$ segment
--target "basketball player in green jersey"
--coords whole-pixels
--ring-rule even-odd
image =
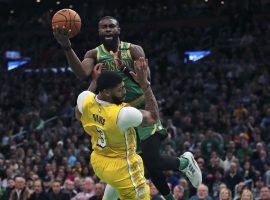
[[[140,57],[145,57],[144,51],[140,46],[121,41],[120,38],[120,27],[118,21],[112,17],[108,16],[102,18],[99,22],[98,26],[99,36],[101,41],[101,45],[87,52],[86,53],[83,61],[81,62],[72,48],[71,43],[67,36],[67,32],[58,28],[54,29],[54,36],[65,52],[68,62],[76,76],[81,79],[88,77],[91,74],[95,64],[103,62],[104,70],[116,71],[123,78],[126,89],[126,97],[125,102],[139,109],[144,107],[144,98],[142,90],[133,79],[130,73],[134,68],[134,61],[139,60]],[[140,127],[136,129],[141,142],[141,146],[143,162],[149,173],[152,181],[163,196],[167,199],[174,199],[166,182],[163,170],[180,170],[188,177],[194,187],[198,187],[201,182],[201,172],[191,153],[187,154],[183,154],[180,158],[176,157],[171,157],[164,155],[160,155],[160,145],[162,140],[167,135],[166,131],[162,126],[160,122],[152,126]],[[150,71],[148,68],[149,78],[150,76]],[[110,196],[108,199],[112,199]]]

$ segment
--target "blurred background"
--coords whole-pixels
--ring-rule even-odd
[[[0,199],[8,199],[15,186],[14,177],[19,174],[25,178],[27,188],[30,192],[38,192],[33,182],[40,177],[44,193],[57,192],[55,179],[60,181],[60,192],[79,199],[101,199],[105,184],[100,183],[89,164],[89,155],[91,151],[90,139],[84,132],[81,126],[74,118],[74,108],[78,94],[88,86],[89,80],[79,81],[70,70],[63,52],[53,36],[51,28],[51,16],[61,8],[70,8],[78,12],[82,20],[82,32],[71,40],[73,48],[82,60],[86,51],[98,46],[97,22],[105,15],[111,15],[119,20],[121,29],[121,39],[142,46],[150,62],[153,89],[159,103],[162,121],[170,136],[164,141],[161,151],[166,154],[180,156],[185,150],[193,151],[203,173],[203,185],[196,191],[180,173],[170,171],[166,172],[167,180],[176,199],[221,199],[221,191],[232,192],[232,199],[240,199],[244,193],[251,190],[254,199],[270,199],[270,134],[270,81],[269,77],[270,45],[270,0],[138,0],[134,1],[112,0],[0,0],[0,158]],[[151,195],[153,199],[160,199],[158,192],[151,184]]]

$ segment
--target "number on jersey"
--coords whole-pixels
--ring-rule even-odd
[[[96,127],[96,129],[99,134],[98,141],[97,142],[97,146],[102,147],[100,148],[105,148],[107,143],[106,142],[106,136],[103,130],[98,127]]]

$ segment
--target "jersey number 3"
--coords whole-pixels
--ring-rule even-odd
[[[98,141],[97,142],[97,146],[102,147],[100,148],[105,148],[107,143],[106,142],[106,136],[103,130],[98,127],[96,127],[96,129],[99,134]]]

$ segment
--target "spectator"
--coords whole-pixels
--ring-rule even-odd
[[[265,186],[266,187],[262,187],[260,191],[260,200],[269,200],[270,198],[270,192],[269,188]]]
[[[26,186],[30,192],[31,193],[35,192],[34,191],[34,180],[33,182],[32,178],[27,178],[26,185]]]
[[[185,199],[189,198],[190,194],[189,187],[187,180],[185,178],[181,178],[179,181],[179,185],[183,187],[184,189],[184,199]]]
[[[267,171],[267,167],[270,166],[270,161],[265,150],[261,150],[259,154],[259,159],[255,160],[253,164],[258,171],[263,174]]]
[[[197,195],[191,197],[190,200],[213,200],[212,197],[208,196],[209,195],[208,192],[208,187],[206,185],[202,184],[198,187],[197,191]]]
[[[48,200],[49,198],[49,194],[43,191],[42,182],[42,180],[38,179],[34,181],[34,191],[28,200]]]
[[[225,183],[232,192],[233,193],[234,193],[235,187],[235,186],[243,180],[242,176],[240,174],[237,170],[237,166],[235,162],[232,162],[230,168],[230,170],[225,174],[225,178],[224,179]]]
[[[243,167],[244,180],[248,180],[252,179],[250,180],[255,180],[256,175],[253,169],[252,168],[252,167],[249,161],[245,161]]]
[[[176,200],[184,200],[184,188],[180,185],[176,185],[173,190],[173,195],[175,199]]]
[[[67,178],[64,184],[63,193],[67,194],[69,195],[69,199],[70,199],[77,195],[77,192],[74,188],[74,182],[68,179]]]
[[[226,173],[230,168],[230,166],[233,160],[235,160],[235,158],[236,158],[232,152],[228,151],[226,153],[226,158],[224,162],[223,163],[223,167]]]
[[[89,177],[86,177],[82,185],[83,191],[78,193],[75,197],[72,198],[72,200],[87,200],[92,197],[95,196],[95,187],[93,179]]]
[[[206,139],[203,141],[201,149],[203,157],[204,156],[208,161],[210,157],[208,156],[214,151],[219,153],[220,151],[220,145],[218,141],[214,138],[214,134],[212,130],[207,130],[206,135]]]
[[[267,108],[265,117],[263,118],[260,125],[263,129],[267,129],[270,125],[270,108]]]
[[[16,176],[18,177],[15,177],[15,187],[11,193],[10,196],[9,200],[26,200],[30,197],[31,193],[30,192],[26,187],[26,182],[24,178],[20,176]]]
[[[52,190],[50,194],[49,195],[49,199],[47,200],[69,200],[69,196],[61,191],[61,182],[57,180],[54,180],[52,184]]]
[[[13,170],[11,169],[6,169],[6,178],[2,180],[2,187],[5,188],[7,187],[7,184],[8,180],[14,178]]]
[[[252,192],[248,189],[244,189],[242,192],[240,199],[243,200],[253,200],[253,196]]]
[[[232,200],[232,196],[231,192],[228,188],[225,188],[221,189],[219,196],[219,200]]]
[[[259,199],[261,187],[262,189],[265,185],[262,177],[261,176],[257,176],[259,177],[256,177],[255,182],[255,187],[254,187],[252,192],[255,199]]]
[[[222,185],[224,180],[223,179],[224,173],[222,168],[219,168],[219,169],[215,171],[214,178],[214,180],[212,184],[211,183],[212,187],[212,196],[213,198],[217,198],[219,195],[220,187],[221,183]]]
[[[103,183],[96,183],[95,188],[95,196],[89,198],[89,200],[102,200],[102,199],[104,192],[105,188],[105,184]]]
[[[159,193],[159,192],[155,186],[151,181],[150,184],[150,194],[151,200],[162,200],[163,198]]]
[[[43,182],[44,192],[49,193],[51,193],[51,179],[49,177],[45,177],[43,180]]]
[[[241,147],[237,154],[237,158],[239,158],[241,164],[242,163],[244,162],[246,158],[250,158],[251,157],[253,152],[252,151],[249,146],[248,141],[247,139],[242,139],[241,142]]]
[[[2,200],[9,200],[10,196],[10,195],[12,191],[15,187],[15,181],[11,178],[10,177],[7,181],[7,187],[3,194],[2,198],[4,199]]]

